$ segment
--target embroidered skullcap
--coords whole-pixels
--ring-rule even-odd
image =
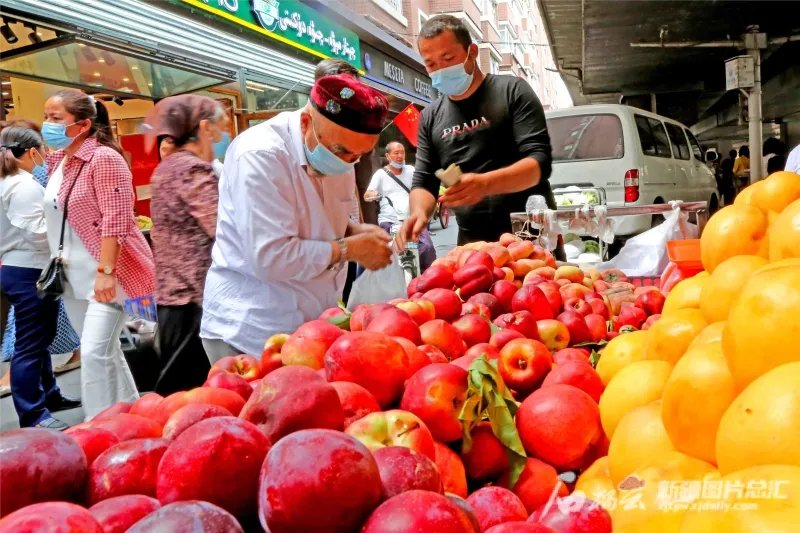
[[[321,114],[336,124],[347,129],[358,133],[373,134],[379,134],[385,125],[388,109],[388,101],[382,94],[349,75],[341,74],[321,77],[317,80],[311,90],[310,100],[315,109]]]

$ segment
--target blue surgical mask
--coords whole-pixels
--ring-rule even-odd
[[[66,128],[74,124],[65,125],[65,124],[44,121],[41,130],[44,141],[46,142],[48,146],[54,149],[62,149],[71,145],[75,138],[66,135]]]
[[[402,170],[404,167],[404,162],[397,162],[390,160],[389,163],[389,165],[396,169]]]
[[[324,175],[336,175],[343,174],[351,170],[358,161],[350,163],[344,161],[333,153],[320,142],[315,130],[312,119],[311,125],[317,145],[312,152],[304,143],[304,149],[308,162],[315,170]]]
[[[228,148],[231,142],[231,138],[229,132],[223,132],[220,140],[213,143],[213,151],[215,159],[222,159],[225,155]]]
[[[471,74],[467,73],[465,67],[467,61],[469,61],[469,53],[464,63],[454,65],[440,69],[431,73],[432,86],[440,92],[448,96],[457,96],[466,92],[473,80],[475,71]]]
[[[42,163],[35,165],[31,172],[37,182],[44,187],[46,185],[48,178],[48,167],[47,163],[43,159]]]

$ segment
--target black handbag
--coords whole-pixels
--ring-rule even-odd
[[[64,292],[65,286],[67,279],[64,267],[64,262],[62,257],[63,251],[65,227],[67,223],[68,202],[73,188],[81,173],[85,164],[85,161],[81,166],[75,179],[70,186],[65,198],[59,242],[58,253],[57,257],[51,259],[48,265],[42,272],[36,283],[37,292],[40,298],[51,297],[60,297]]]

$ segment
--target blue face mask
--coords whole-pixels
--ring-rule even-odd
[[[397,162],[390,160],[389,163],[393,168],[401,170],[404,168],[404,162]]]
[[[465,69],[466,62],[469,60],[469,53],[464,63],[446,67],[430,73],[433,87],[445,95],[450,96],[457,96],[466,92],[473,80],[474,76],[474,69],[472,74],[468,74]]]
[[[48,164],[43,160],[41,164],[36,164],[32,170],[32,174],[37,182],[44,187],[46,185],[48,178]]]
[[[62,149],[71,145],[75,138],[66,135],[66,128],[74,124],[65,125],[65,124],[44,121],[41,130],[44,141],[46,142],[48,146],[54,149]]]
[[[223,132],[220,140],[213,143],[213,151],[215,159],[222,159],[225,155],[228,148],[231,142],[231,138],[229,132]]]
[[[358,161],[350,163],[344,161],[333,153],[320,142],[315,130],[312,119],[311,125],[317,145],[312,152],[304,143],[304,149],[308,162],[315,170],[324,175],[336,175],[343,174],[351,170]]]

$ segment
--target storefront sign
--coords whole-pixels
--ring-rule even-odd
[[[334,57],[345,60],[362,70],[360,46],[357,34],[339,25],[297,0],[173,0],[180,4],[192,6],[259,33],[316,56],[324,58]]]
[[[437,96],[430,83],[430,78],[426,75],[411,68],[391,57],[368,45],[364,45],[363,64],[368,76],[388,85],[410,93],[425,100],[433,100]]]

